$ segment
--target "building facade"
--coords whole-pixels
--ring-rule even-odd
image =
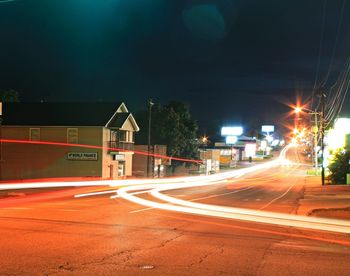
[[[93,177],[104,179],[115,179],[132,175],[132,165],[134,142],[134,136],[139,128],[134,118],[124,103],[3,103],[3,122],[1,134],[3,141],[1,145],[1,180],[10,180],[46,178]]]
[[[149,162],[148,166],[149,172],[149,177],[159,178],[167,176],[167,168],[170,163],[168,158],[163,158],[160,156],[166,156],[167,152],[167,148],[166,145],[151,145],[150,149],[150,153],[154,155],[147,158],[147,154],[138,154],[134,155],[133,166],[133,175],[139,177],[147,177],[147,162]],[[146,153],[148,150],[148,145],[135,145],[135,152],[139,152]]]

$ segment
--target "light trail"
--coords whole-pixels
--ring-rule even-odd
[[[154,185],[143,185],[139,187],[125,187],[118,190],[118,195],[122,198],[126,199],[132,202],[152,208],[198,215],[240,220],[285,226],[290,226],[309,229],[345,233],[350,234],[350,221],[330,219],[319,218],[285,214],[262,211],[213,205],[200,203],[196,203],[176,198],[162,194],[161,192],[178,189],[181,187],[171,184],[161,188],[158,188]],[[148,188],[151,195],[163,201],[171,203],[172,204],[155,202],[150,200],[143,199],[129,193],[131,190],[135,191],[135,188],[144,190]],[[194,183],[195,187],[209,185],[206,183],[201,185]],[[189,187],[184,184],[183,183],[183,188]]]
[[[43,145],[58,146],[73,147],[78,147],[92,149],[109,150],[113,150],[123,152],[131,152],[136,154],[156,157],[165,159],[169,159],[179,161],[192,163],[196,163],[198,164],[203,162],[200,160],[191,159],[178,157],[166,156],[167,155],[156,154],[143,151],[128,150],[120,148],[114,147],[108,147],[92,145],[84,144],[77,144],[60,142],[46,141],[33,141],[29,140],[7,139],[0,139],[1,144],[2,143],[22,144]]]
[[[281,164],[293,164],[290,162],[285,162],[286,158],[286,152],[291,147],[286,147],[281,152],[280,157],[277,162],[272,161],[259,165],[226,173],[204,177],[192,177],[193,181],[177,182],[160,185],[154,184],[147,184],[131,187],[123,187],[118,190],[118,196],[137,204],[152,208],[205,216],[239,220],[284,226],[289,226],[308,229],[343,233],[350,234],[350,221],[331,219],[310,217],[269,212],[265,211],[222,206],[200,203],[196,203],[192,201],[187,201],[163,194],[163,192],[173,190],[213,185],[212,182],[234,177],[240,177],[245,174]],[[148,191],[149,194],[166,203],[156,202],[138,197],[131,193],[139,190]],[[290,190],[288,189],[282,196]]]
[[[177,183],[199,181],[217,181],[232,178],[238,178],[248,173],[261,169],[277,165],[279,163],[284,162],[287,146],[281,152],[279,159],[248,168],[207,176],[200,176],[180,177],[157,179],[138,179],[116,180],[99,180],[77,181],[47,181],[33,182],[17,183],[13,182],[3,183],[0,184],[0,190],[15,190],[20,189],[43,188],[66,187],[100,186],[108,185],[112,187],[119,187],[133,185],[152,184],[150,183],[158,184]],[[26,144],[47,145],[59,146],[78,147],[97,149],[107,149],[126,151],[122,149],[90,145],[82,144],[75,144],[59,142],[41,141],[15,140],[11,139],[0,139],[2,143]],[[147,152],[133,151],[135,154],[150,155],[157,157],[164,158],[187,162],[200,163],[202,162],[200,160],[196,160],[166,156],[155,154],[148,154]]]

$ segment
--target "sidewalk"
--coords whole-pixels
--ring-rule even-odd
[[[350,219],[350,185],[326,185],[322,186],[320,176],[305,176],[304,181],[305,185],[304,196],[299,202],[300,205],[297,212],[300,215],[323,217],[342,219]]]

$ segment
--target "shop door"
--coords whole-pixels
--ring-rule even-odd
[[[125,175],[125,162],[121,161],[119,161],[118,164],[118,176],[120,177]]]

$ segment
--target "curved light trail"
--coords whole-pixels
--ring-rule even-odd
[[[247,221],[269,224],[284,226],[289,226],[310,229],[350,234],[350,221],[331,219],[310,217],[270,212],[257,210],[228,207],[201,203],[197,203],[180,199],[167,195],[162,192],[173,190],[213,185],[217,181],[235,177],[240,177],[245,174],[270,167],[280,164],[285,165],[292,165],[293,163],[285,160],[286,152],[289,147],[287,147],[281,151],[280,158],[275,161],[268,162],[263,164],[239,170],[203,177],[193,177],[191,181],[182,181],[160,185],[156,183],[124,187],[120,188],[117,192],[118,196],[135,203],[148,207],[171,211],[214,217]],[[141,189],[143,194],[147,192],[152,196],[166,203],[157,202],[135,196]],[[288,190],[281,196],[284,196]]]
[[[286,152],[291,146],[287,146],[282,150],[278,159],[268,162],[246,168],[205,176],[177,177],[173,178],[153,179],[103,180],[105,181],[82,181],[60,182],[52,182],[9,184],[4,184],[0,185],[0,190],[35,188],[51,187],[86,186],[104,186],[108,185],[113,189],[105,191],[97,191],[90,193],[75,195],[76,198],[94,195],[115,194],[111,198],[119,197],[147,207],[198,215],[255,222],[278,225],[344,233],[350,233],[350,221],[310,217],[301,216],[248,209],[237,208],[207,204],[183,200],[163,194],[167,191],[206,186],[219,184],[230,179],[239,178],[246,174],[270,168],[281,165],[289,167],[296,164],[291,162],[286,159]],[[165,203],[144,199],[137,195],[149,194]]]

